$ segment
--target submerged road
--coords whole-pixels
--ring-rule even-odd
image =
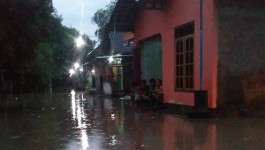
[[[74,150],[110,150],[114,149],[121,150],[217,150],[265,150],[265,118],[256,118],[196,119],[184,118],[174,114],[157,113],[150,111],[143,111],[136,107],[129,101],[116,99],[104,96],[92,96],[81,94],[75,94],[65,93],[67,94],[41,95],[25,95],[18,98],[24,101],[23,108],[16,111],[10,111],[0,114],[0,150],[47,150],[59,149]]]

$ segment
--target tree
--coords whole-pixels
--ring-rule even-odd
[[[103,40],[105,28],[106,25],[109,21],[112,13],[115,7],[117,0],[114,0],[109,3],[111,4],[106,5],[106,8],[97,10],[97,11],[94,15],[92,19],[92,22],[96,23],[98,25],[98,29],[96,30],[95,35],[98,36],[100,42],[104,41]]]
[[[0,68],[1,81],[0,86],[3,90],[5,84],[12,84],[12,86],[15,91],[33,91],[47,88],[51,81],[57,81],[64,76],[68,75],[68,70],[73,61],[75,53],[75,47],[74,38],[78,36],[79,32],[72,28],[65,27],[61,24],[62,18],[55,13],[52,4],[52,0],[2,0],[0,3]],[[87,36],[86,40],[87,42],[86,49],[93,49],[95,42],[91,41]]]
[[[18,85],[23,81],[26,74],[30,73],[31,69],[31,61],[34,56],[34,50],[38,43],[42,41],[46,34],[48,34],[48,30],[49,25],[47,21],[51,18],[51,14],[53,11],[52,3],[51,0],[42,1],[40,0],[5,0],[0,2],[0,43],[1,41],[0,47],[1,51],[0,56],[1,61],[0,64],[0,70],[4,70],[4,74],[5,78],[12,82],[13,86]],[[3,86],[3,80],[2,82],[2,88]],[[22,81],[19,84],[18,81]]]

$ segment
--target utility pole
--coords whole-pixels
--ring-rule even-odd
[[[203,0],[200,0],[200,90],[203,90]]]

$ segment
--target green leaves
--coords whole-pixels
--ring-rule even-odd
[[[95,35],[98,36],[98,37],[101,43],[103,40],[105,27],[106,25],[109,21],[113,10],[114,10],[117,0],[113,0],[115,1],[111,1],[109,5],[107,5],[105,9],[101,9],[97,10],[97,11],[94,15],[92,19],[92,23],[93,22],[97,24],[99,28],[96,30]]]
[[[38,88],[48,86],[50,79],[55,80],[63,76],[68,75],[68,70],[72,64],[74,58],[75,48],[74,38],[79,36],[79,32],[74,29],[65,27],[61,24],[62,18],[55,13],[51,0],[1,0],[0,3],[0,70],[4,70],[5,82],[10,82],[14,83],[14,87],[18,86],[24,90],[27,91]],[[95,42],[90,40],[87,35],[85,37],[87,44],[85,48],[84,46],[85,51],[89,51],[94,48]]]
[[[44,85],[49,83],[50,78],[52,78],[52,75],[54,71],[53,66],[53,62],[52,58],[54,49],[52,48],[50,43],[46,42],[47,43],[39,43],[37,47],[34,52],[34,58],[33,62],[32,73],[39,77],[42,84],[44,84]]]

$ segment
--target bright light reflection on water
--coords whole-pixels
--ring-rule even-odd
[[[111,136],[111,141],[110,145],[113,145],[111,146],[116,145],[117,141],[115,135]]]
[[[81,130],[81,143],[82,141],[81,145],[82,143],[82,148],[85,149],[87,149],[89,147],[88,138],[86,130]]]
[[[81,112],[80,102],[78,100],[77,102],[77,118],[78,124],[78,128],[81,128],[82,127],[82,123]]]
[[[111,114],[111,119],[114,120],[115,120],[115,114]]]
[[[52,97],[50,94],[24,95],[21,99],[27,100],[30,105],[26,105],[22,110],[18,110],[8,107],[6,113],[0,111],[0,150],[40,149],[93,150],[109,150],[113,149],[124,150],[154,150],[158,149],[173,150],[179,149],[202,150],[236,150],[234,149],[247,150],[252,149],[265,150],[264,140],[265,136],[264,126],[265,122],[264,118],[205,118],[201,119],[197,118],[183,118],[173,114],[147,112],[143,111],[138,111],[138,108],[129,102],[117,99],[106,98],[106,96],[91,96],[84,94],[84,98],[81,102],[81,93],[72,91],[71,95],[67,94],[54,94]],[[80,100],[78,99],[79,94]]]
[[[76,110],[75,112],[76,108],[76,105],[75,92],[73,89],[71,92],[71,96],[72,104],[71,102],[72,107],[71,105],[72,109],[73,119],[74,121],[76,117],[75,113],[76,115]]]
[[[79,97],[81,95],[77,94],[77,96],[75,92],[74,90],[71,91],[72,99],[72,112],[73,116],[72,116],[74,121],[77,121],[77,128],[80,129],[80,135],[81,135],[80,139],[82,147],[84,150],[88,148],[89,146],[88,139],[89,141],[86,129],[86,124],[82,121],[87,119],[86,118],[86,116],[83,106],[82,108],[83,98],[84,100],[83,95],[82,93],[81,98],[80,100]],[[78,97],[76,100],[75,96],[76,96]]]

